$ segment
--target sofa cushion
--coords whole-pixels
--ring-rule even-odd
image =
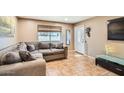
[[[61,54],[64,53],[64,49],[42,49],[38,51],[43,54],[45,56],[57,54]]]
[[[63,43],[57,43],[56,46],[57,49],[62,49],[63,47]]]
[[[51,48],[62,49],[63,47],[63,43],[51,43],[50,46]]]
[[[42,53],[31,53],[32,57],[36,59],[40,58],[44,58],[43,57]]]
[[[50,43],[42,43],[40,42],[38,46],[40,50],[41,49],[49,49],[50,47]]]
[[[56,44],[54,43],[50,43],[50,48],[56,48]]]
[[[24,42],[20,42],[22,43],[19,43],[18,48],[19,51],[27,51],[27,46]]]
[[[31,61],[36,59],[31,55],[29,51],[19,51],[19,54],[23,62],[24,61]]]
[[[1,60],[1,65],[10,64],[20,62],[22,61],[20,57],[18,52],[10,52],[3,54],[0,60]]]
[[[30,51],[30,52],[35,50],[35,46],[32,44],[27,44],[27,50]]]
[[[39,53],[39,51],[37,50],[30,52],[32,54]]]
[[[64,53],[64,49],[51,49],[51,52],[54,54],[63,54]]]
[[[52,53],[50,49],[41,49],[40,48],[39,53],[41,53],[45,56],[53,54]]]

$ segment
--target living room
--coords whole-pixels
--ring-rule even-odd
[[[33,75],[44,76],[111,76],[124,75],[123,66],[123,60],[124,56],[123,49],[124,45],[123,38],[119,40],[115,40],[109,39],[108,41],[108,32],[109,22],[118,22],[119,19],[123,24],[123,16],[0,16],[1,26],[0,43],[0,57],[1,63],[0,70],[0,74],[4,76],[24,76],[29,76]],[[102,58],[105,60],[108,54],[110,61],[115,60],[119,60],[121,63],[121,67],[120,63],[114,62],[119,65],[115,67],[111,67],[105,66],[104,67],[105,63],[101,64],[98,60]],[[8,32],[5,32],[6,30],[7,28]],[[97,58],[97,63],[96,61]]]
[[[124,19],[123,6],[124,0],[70,0],[20,0],[1,0],[0,11],[0,90],[1,93],[60,93],[100,93],[98,92],[107,93],[119,93],[123,92],[123,88],[124,78],[123,80],[124,72]]]

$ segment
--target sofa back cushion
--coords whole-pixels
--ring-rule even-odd
[[[4,54],[3,54],[0,60],[1,60],[1,65],[9,64],[21,62],[21,59],[18,52],[8,52]]]
[[[62,49],[63,47],[63,43],[57,43],[56,45],[56,49]]]
[[[50,46],[51,44],[51,48],[60,49],[64,48],[63,47],[63,43],[51,43]]]
[[[50,49],[50,43],[44,43],[40,42],[38,46],[39,46],[39,49]]]
[[[56,44],[54,43],[50,43],[50,48],[56,48]]]

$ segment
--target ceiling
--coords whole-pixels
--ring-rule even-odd
[[[52,21],[58,22],[69,23],[76,23],[93,17],[95,16],[17,16],[20,18],[34,19],[39,20]]]

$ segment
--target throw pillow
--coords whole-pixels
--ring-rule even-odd
[[[0,65],[10,64],[14,63],[21,62],[21,59],[18,52],[9,52],[4,54],[3,54],[1,58],[1,62],[2,64]]]
[[[23,51],[27,51],[27,45],[23,42],[21,42],[18,46],[18,50]]]
[[[23,62],[24,61],[31,61],[36,59],[34,58],[33,58],[29,51],[19,51],[19,54]]]
[[[31,52],[35,50],[35,46],[32,44],[27,44],[27,50]]]
[[[52,43],[50,44],[50,48],[56,48],[56,44]]]
[[[62,49],[63,47],[63,43],[57,43],[56,46],[57,49]]]
[[[38,46],[39,42],[25,42],[26,45],[34,45],[35,46],[35,50],[38,50]]]
[[[50,44],[48,43],[41,43],[40,41],[39,45],[39,49],[49,49],[50,48]]]

